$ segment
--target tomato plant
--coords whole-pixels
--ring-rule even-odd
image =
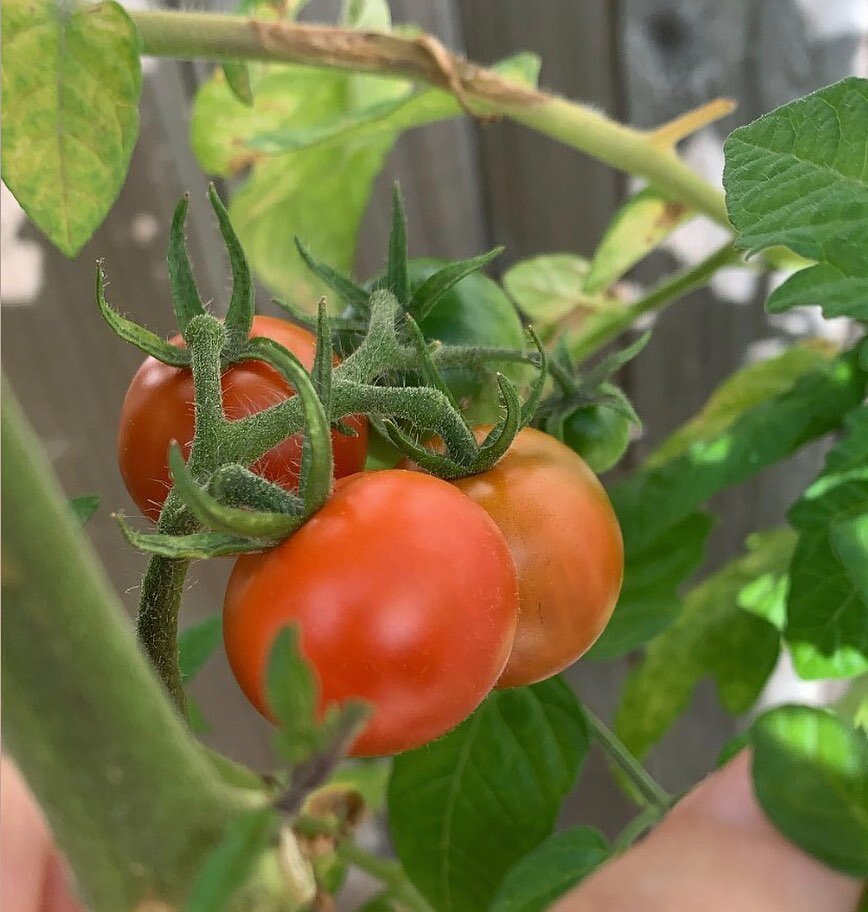
[[[281,628],[298,622],[301,648],[318,673],[321,707],[353,697],[369,700],[374,714],[352,749],[358,756],[388,754],[425,744],[463,721],[490,690],[505,666],[515,631],[518,611],[517,581],[508,547],[492,521],[468,499],[438,479],[397,469],[353,476],[340,483],[331,499],[300,531],[274,550],[240,557],[229,582],[224,609],[224,636],[231,666],[244,691],[262,713],[269,715],[265,691],[265,672],[271,647]]]
[[[33,790],[92,912],[330,908],[347,866],[363,868],[381,884],[369,907],[395,912],[539,912],[604,864],[635,906],[644,853],[617,859],[677,801],[641,764],[710,677],[724,710],[748,721],[723,758],[748,745],[753,790],[778,851],[809,853],[854,901],[868,870],[866,698],[868,603],[867,247],[868,81],[849,77],[734,130],[724,144],[724,192],[690,170],[677,144],[733,110],[722,98],[652,130],[634,129],[536,86],[537,60],[523,54],[485,69],[451,54],[433,37],[393,28],[385,0],[348,1],[339,27],[294,24],[301,3],[245,3],[243,16],[123,7],[111,0],[66,7],[55,0],[8,0],[3,5],[3,179],[36,225],[69,257],[79,252],[117,197],[137,138],[142,54],[218,61],[193,103],[191,143],[205,171],[232,181],[229,207],[208,190],[233,277],[223,320],[201,298],[184,240],[188,198],[179,201],[169,230],[168,275],[180,335],[167,342],[108,303],[104,265],[97,267],[97,309],[116,335],[148,355],[128,390],[117,438],[121,472],[135,502],[157,524],[142,531],[118,516],[122,535],[146,557],[134,637],[81,528],[98,504],[92,495],[64,499],[45,453],[10,391],[3,391],[3,738]],[[402,130],[460,115],[508,118],[649,184],[620,207],[589,258],[574,252],[545,253],[513,264],[497,283],[499,248],[468,260],[408,259],[407,222],[397,187],[382,276],[367,283],[350,274],[356,236],[377,174]],[[622,457],[636,413],[616,378],[647,341],[636,329],[726,268],[746,267],[775,276],[770,313],[818,305],[823,317],[845,320],[835,339],[786,346],[727,377],[700,411],[643,458],[598,481]],[[723,567],[702,566],[719,495],[817,444],[826,448],[825,465],[776,526],[754,530]],[[201,744],[193,732],[219,713],[194,703],[189,684],[222,641],[241,690],[273,724],[274,767],[264,776]],[[587,825],[556,831],[593,739],[639,809],[613,841]],[[700,215],[717,223],[726,240],[696,263],[647,290],[621,280],[677,226]],[[192,561],[235,556],[223,613],[179,629]],[[784,706],[759,713],[760,698],[782,654],[802,680],[838,679],[844,696],[824,707]],[[569,665],[581,657],[583,675],[630,656],[610,728],[575,694]],[[369,429],[423,471],[361,472]],[[366,810],[386,817],[397,861],[369,853],[355,837]],[[254,315],[254,276],[284,298],[285,321]],[[763,887],[726,870],[759,906]],[[344,757],[390,754],[394,758],[350,765]],[[717,859],[693,845],[712,873]]]
[[[170,444],[174,440],[181,445],[185,458],[189,457],[194,431],[194,390],[190,369],[168,365],[148,356],[133,377],[122,405],[118,433],[118,462],[124,482],[132,498],[144,514],[156,522],[171,485],[167,458]],[[242,418],[273,405],[295,392],[271,366],[259,361],[230,365],[221,376],[223,406],[229,419]],[[264,337],[279,343],[296,356],[308,370],[313,367],[316,340],[312,333],[285,320],[264,316],[255,316],[250,337]],[[300,435],[292,435],[269,451],[252,466],[256,473],[288,490],[298,488],[302,441]],[[346,420],[354,435],[335,431],[332,437],[336,477],[342,477],[361,470],[365,462],[368,428],[364,417],[352,416]],[[181,347],[183,338],[175,335],[169,342]]]

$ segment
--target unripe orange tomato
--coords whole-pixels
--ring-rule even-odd
[[[118,439],[118,462],[123,480],[133,500],[146,516],[156,521],[169,490],[168,450],[172,439],[180,443],[185,459],[189,456],[194,430],[194,389],[191,370],[167,365],[148,356],[135,374],[126,393],[120,416]],[[229,419],[242,418],[276,404],[295,393],[280,374],[264,362],[251,361],[230,365],[223,373],[221,382],[225,412]],[[296,356],[307,370],[312,369],[317,341],[312,333],[287,321],[267,316],[255,316],[250,337],[266,337],[279,343]],[[269,451],[251,469],[267,479],[291,491],[298,487],[302,443],[300,435],[294,435]],[[338,478],[360,471],[365,463],[369,423],[361,416],[351,416],[345,422],[356,431],[357,437],[332,431],[335,471]],[[182,336],[169,340],[176,346],[184,345]]]
[[[584,654],[601,634],[614,610],[623,577],[623,544],[619,524],[602,485],[584,461],[566,445],[542,432],[528,427],[520,432],[504,457],[488,472],[451,481],[495,520],[510,548],[519,578],[520,612],[514,647],[497,687],[511,687],[542,681],[567,667]],[[479,430],[481,437],[490,429]]]

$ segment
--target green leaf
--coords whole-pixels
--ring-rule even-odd
[[[291,763],[296,764],[306,759],[322,745],[322,739],[316,714],[318,695],[318,683],[313,671],[300,652],[298,628],[294,626],[289,626],[280,632],[271,649],[266,677],[269,708],[281,726],[280,741],[281,751]]]
[[[284,628],[275,639],[269,658],[266,681],[269,708],[280,725],[275,743],[282,756],[296,768],[293,783],[294,788],[311,776],[310,786],[319,784],[322,778],[330,773],[368,715],[368,709],[359,701],[347,700],[340,706],[330,705],[321,718],[318,712],[319,684],[313,669],[301,652],[298,627],[291,625]],[[292,797],[299,799],[305,797],[299,794]]]
[[[804,706],[783,706],[766,713],[753,723],[751,738],[754,746],[753,781],[757,798],[767,816],[787,838],[834,869],[856,877],[868,877],[868,740],[865,733],[846,726],[839,718],[826,710]]]
[[[730,219],[740,233],[739,246],[754,252],[780,244],[817,263],[794,274],[770,296],[767,307],[774,312],[800,305],[821,304],[826,317],[847,315],[864,320],[868,319],[868,187],[868,80],[851,77],[790,103],[733,132],[725,143],[724,182]]]
[[[54,0],[8,0],[2,4],[2,120],[2,177],[29,217],[64,254],[74,257],[101,223],[122,187],[139,130],[138,104],[141,91],[140,41],[136,28],[122,7],[114,2],[80,4]]]
[[[646,460],[645,468],[658,466],[687,452],[692,444],[699,442],[713,442],[737,419],[748,410],[788,390],[796,379],[814,370],[821,369],[832,361],[836,350],[830,344],[819,340],[815,340],[794,345],[779,355],[744,367],[735,372],[717,387],[698,414],[666,439]]]
[[[185,906],[185,912],[221,912],[226,909],[233,894],[246,883],[259,859],[267,847],[274,831],[277,818],[272,808],[261,808],[238,817],[229,826],[222,841],[208,858],[193,883],[190,895]]]
[[[581,826],[551,836],[523,858],[507,874],[490,908],[491,912],[545,912],[551,904],[608,859],[610,852],[606,839],[594,828]]]
[[[660,739],[689,704],[695,688],[704,677],[711,676],[715,681],[721,702],[732,715],[745,712],[755,701],[775,665],[779,653],[780,635],[776,628],[756,615],[743,610],[739,603],[740,592],[758,579],[776,581],[785,579],[795,543],[795,535],[788,528],[752,535],[747,542],[747,553],[708,578],[686,595],[683,612],[669,628],[649,644],[642,661],[629,673],[615,721],[616,732],[633,753],[641,757]]]
[[[187,628],[180,633],[178,638],[179,664],[182,677],[185,682],[191,681],[198,673],[209,658],[219,647],[222,641],[222,618],[219,614],[208,618],[197,624]]]
[[[653,186],[649,186],[630,198],[618,211],[607,228],[591,262],[584,284],[585,293],[591,295],[606,289],[661,243],[672,231],[693,214],[684,206],[668,198]]]
[[[309,67],[264,66],[252,109],[235,100],[220,74],[199,88],[190,127],[194,151],[206,171],[232,176],[249,167],[250,176],[237,192],[230,207],[234,225],[257,273],[278,295],[311,306],[322,294],[322,286],[307,272],[293,243],[293,235],[301,236],[316,254],[342,273],[351,270],[359,225],[375,179],[399,134],[408,128],[462,113],[453,96],[436,89],[415,90],[406,80],[358,75]],[[527,70],[525,59],[515,58],[498,67],[505,76],[521,78]]]
[[[799,541],[791,566],[791,588],[788,602],[786,635],[798,673],[804,678],[849,677],[868,671],[868,586],[866,582],[868,550],[864,533],[868,507],[868,407],[861,406],[847,415],[845,436],[829,454],[824,469],[789,512],[790,522],[799,533]]]
[[[470,718],[444,737],[424,747],[395,757],[389,793],[390,825],[396,852],[411,880],[439,912],[477,912],[488,907],[509,868],[551,834],[564,796],[571,790],[588,749],[588,731],[584,714],[568,686],[558,677],[530,687],[493,691]]]
[[[740,483],[765,468],[785,458],[809,440],[819,437],[837,427],[842,416],[861,402],[865,393],[865,376],[859,371],[855,352],[850,352],[796,378],[789,388],[749,408],[706,440],[703,435],[675,457],[640,471],[611,490],[612,501],[621,522],[628,556],[641,550],[672,525],[722,489]]]
[[[608,659],[621,655],[664,630],[681,611],[676,588],[700,562],[705,531],[697,524],[692,529],[688,520],[709,497],[791,454],[804,443],[835,428],[843,415],[863,399],[865,381],[852,352],[831,360],[822,355],[815,370],[808,369],[815,361],[810,349],[765,370],[751,368],[727,382],[701,415],[671,438],[638,472],[608,490],[624,535],[626,574],[622,593],[610,624],[587,656],[593,659]],[[768,398],[749,393],[751,373]],[[679,565],[665,572],[664,558],[676,561]]]
[[[715,768],[719,769],[724,766],[751,743],[751,734],[750,730],[745,730],[734,735],[728,739],[721,749],[716,759]]]
[[[676,619],[683,608],[678,589],[701,563],[705,554],[705,544],[713,525],[712,517],[698,512],[689,515],[642,548],[628,551],[625,562],[626,573],[620,596],[612,618],[603,633],[585,657],[590,660],[605,661],[624,655],[657,635]]]
[[[369,31],[381,31],[388,32],[391,28],[391,15],[388,3],[384,0],[344,0],[341,19],[344,24],[357,29]]]
[[[84,525],[88,522],[98,509],[100,503],[100,499],[99,495],[83,495],[70,499],[69,505],[80,524]]]
[[[221,63],[222,71],[228,86],[237,100],[247,106],[253,106],[254,98],[252,89],[248,64],[242,61],[227,61]]]

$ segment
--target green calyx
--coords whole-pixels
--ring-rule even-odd
[[[563,441],[581,455],[595,472],[607,471],[620,459],[629,444],[629,425],[642,425],[625,393],[611,381],[613,375],[641,352],[650,339],[650,333],[645,333],[628,346],[606,357],[585,373],[580,373],[565,347],[560,345],[552,355],[550,372],[554,381],[554,390],[541,401],[534,417],[534,425]]]

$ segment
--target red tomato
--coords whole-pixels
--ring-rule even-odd
[[[156,522],[170,486],[167,457],[170,441],[177,440],[188,458],[194,431],[194,393],[192,375],[188,369],[171,367],[148,356],[135,374],[126,393],[120,416],[118,440],[118,457],[121,474],[131,497],[146,516]],[[253,361],[229,366],[221,376],[225,414],[231,419],[242,418],[273,405],[294,394],[293,390],[275,370],[263,362]],[[315,354],[315,336],[305,329],[280,319],[264,316],[255,316],[250,337],[267,337],[279,343],[296,356],[308,371],[312,368]],[[250,468],[267,479],[289,490],[297,489],[301,455],[301,436],[294,435],[268,452]],[[353,416],[345,420],[359,435],[354,437],[333,431],[332,436],[336,477],[343,477],[363,469],[367,450],[368,424],[362,416]],[[183,346],[182,336],[170,340],[173,345]]]
[[[356,475],[339,484],[330,500],[297,532],[270,552],[240,556],[229,581],[224,608],[224,639],[229,662],[243,691],[262,714],[268,716],[264,681],[270,649],[279,631],[290,623],[299,625],[301,647],[320,679],[320,708],[353,697],[371,702],[375,712],[351,750],[357,756],[391,754],[419,746],[443,734],[466,718],[488,693],[504,668],[517,626],[518,592],[514,565],[504,538],[486,513],[447,482],[420,473],[386,470]]]
[[[520,613],[513,651],[497,687],[510,687],[533,683],[548,678],[573,663],[586,652],[603,631],[615,607],[623,576],[623,545],[619,524],[603,487],[584,461],[567,446],[545,433],[529,428],[520,431],[506,455],[489,471],[452,482],[492,516],[509,544],[519,577]]]

